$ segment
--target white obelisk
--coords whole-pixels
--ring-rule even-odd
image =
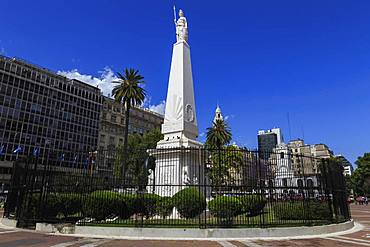
[[[188,42],[188,29],[187,22],[181,9],[179,12],[179,18],[176,22],[176,28],[177,42],[174,44],[169,79],[168,88],[165,111],[165,118],[162,127],[162,132],[164,135],[164,139],[158,143],[158,148],[171,147],[198,147],[200,144],[196,140],[198,132],[194,96],[192,72],[190,53],[190,48]]]
[[[179,10],[179,20],[175,18],[177,42],[173,45],[173,50],[166,103],[164,123],[162,125],[162,132],[165,138],[157,143],[157,150],[149,151],[156,159],[156,166],[154,174],[150,175],[148,189],[162,196],[171,196],[188,185],[197,183],[203,172],[203,157],[201,149],[202,144],[196,141],[198,134],[193,85],[192,71],[190,53],[190,48],[188,42],[188,27],[187,22],[182,10]]]

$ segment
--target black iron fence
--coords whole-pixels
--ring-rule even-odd
[[[48,153],[48,159],[42,160],[37,157],[27,157],[15,163],[13,171],[12,182],[5,206],[4,216],[17,218],[20,227],[31,226],[38,222],[60,223],[65,222],[86,225],[144,227],[197,227],[201,228],[222,227],[262,227],[327,224],[349,220],[350,214],[346,198],[346,191],[342,168],[329,160],[290,154],[286,152],[276,153],[264,153],[242,149],[232,146],[224,149],[182,148],[143,150],[130,150],[125,158],[121,149],[92,152],[68,153]]]

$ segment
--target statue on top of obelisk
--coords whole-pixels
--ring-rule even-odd
[[[176,20],[176,11],[174,6],[174,20],[176,27],[176,35],[177,41],[188,41],[188,27],[186,18],[183,12],[180,8],[179,13],[179,19]]]

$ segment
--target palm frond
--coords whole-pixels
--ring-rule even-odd
[[[227,124],[222,120],[216,120],[213,124],[213,126],[208,128],[207,127],[207,131],[206,138],[207,136],[206,144],[211,147],[214,148],[219,148],[226,145],[226,144],[230,143],[230,142],[232,138],[231,130]]]

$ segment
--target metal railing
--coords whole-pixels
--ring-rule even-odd
[[[122,149],[103,150],[95,152],[49,153],[47,159],[28,157],[15,163],[11,186],[6,202],[4,216],[17,218],[20,226],[30,226],[38,222],[73,223],[79,225],[85,225],[145,227],[192,227],[201,228],[224,227],[265,227],[326,224],[350,220],[350,214],[346,199],[346,192],[342,168],[326,160],[284,153],[263,153],[230,147],[225,149],[183,148],[140,150],[129,150],[126,158]]]

